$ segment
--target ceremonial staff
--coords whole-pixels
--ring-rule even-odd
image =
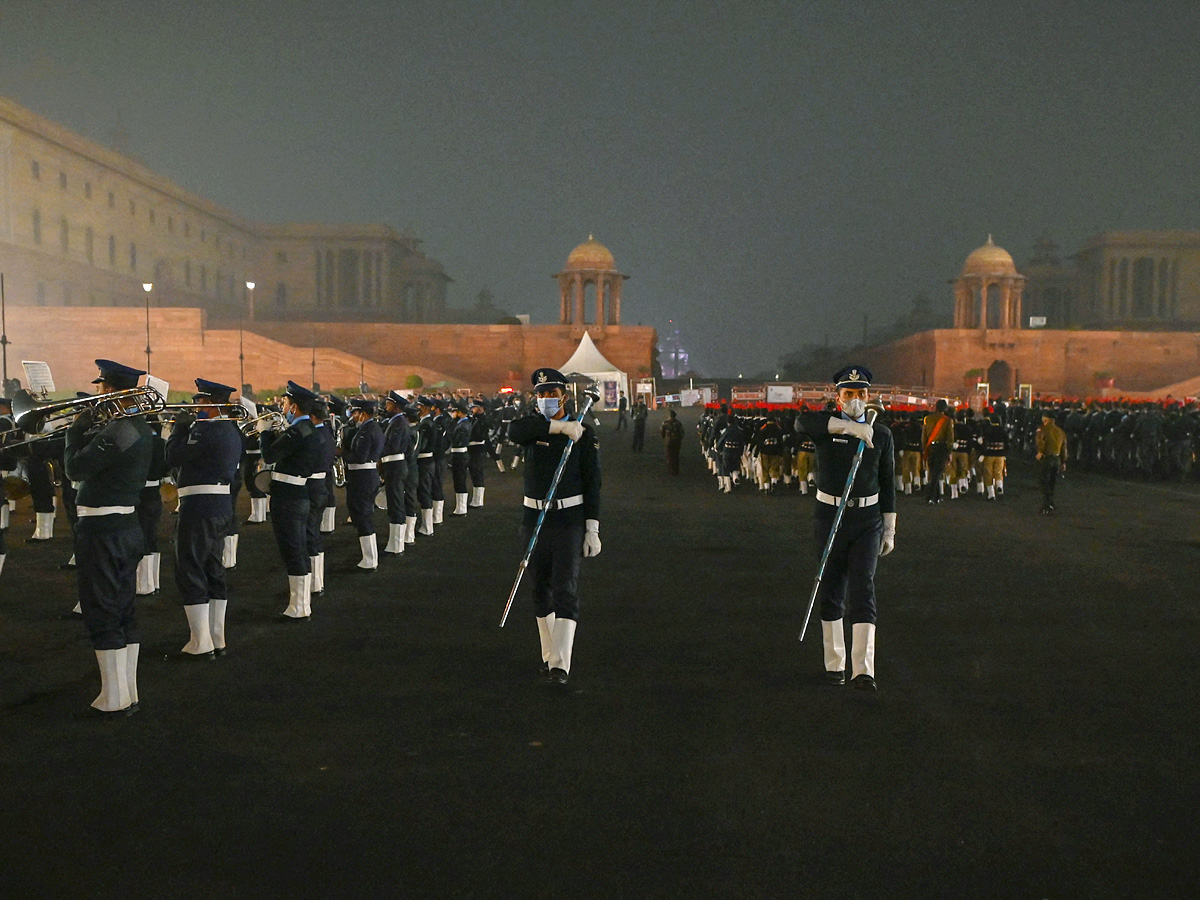
[[[535,547],[546,515],[553,505],[553,500],[575,441],[569,437],[541,509],[526,551],[521,561],[500,622],[500,628],[504,627],[506,620]],[[585,391],[585,401],[576,421],[583,422],[595,402],[599,400],[599,394],[590,388]]]
[[[865,441],[860,439],[850,469],[821,558],[799,636],[800,642],[804,638],[818,592],[828,558],[831,552],[835,538],[850,496],[856,475],[861,463],[866,445]],[[873,426],[878,413],[874,408],[866,412],[867,424]]]

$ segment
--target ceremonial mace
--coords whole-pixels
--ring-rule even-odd
[[[533,553],[547,512],[550,508],[575,441],[569,438],[542,506],[538,518],[526,551],[520,563],[516,577],[508,597],[499,626],[503,628],[524,574]],[[594,389],[590,388],[584,392],[586,398],[577,421],[583,422],[594,403],[599,400],[599,395]]]
[[[826,565],[852,489],[854,481],[864,453],[866,442],[860,439],[851,466],[846,483],[839,501],[834,520],[822,554],[798,640],[803,641]],[[867,424],[873,426],[878,411],[871,408],[867,413]]]

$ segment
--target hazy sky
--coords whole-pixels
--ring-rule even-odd
[[[467,306],[485,284],[503,306],[545,322],[557,320],[556,272],[573,246],[594,232],[631,276],[623,297],[623,320],[666,328],[673,317],[700,367],[713,375],[770,368],[779,355],[826,334],[858,336],[864,311],[880,324],[900,313],[919,290],[950,306],[948,280],[989,231],[1022,262],[1043,229],[1070,251],[1095,231],[1122,228],[1200,228],[1200,1],[858,2],[628,3],[344,2],[119,2],[115,0],[0,0],[0,93],[105,144],[119,118],[129,133],[129,149],[151,168],[237,212],[262,221],[380,222],[414,228],[455,280],[450,301]]]

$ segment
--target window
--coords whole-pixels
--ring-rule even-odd
[[[283,251],[276,251],[276,258],[277,264],[282,265],[286,265],[288,261],[287,253]]]
[[[41,242],[41,224],[40,211],[35,209],[32,214],[32,230],[33,242],[39,246]]]
[[[110,209],[115,209],[115,196],[114,192],[109,191],[108,194],[108,205]]]
[[[132,198],[129,202],[129,208],[131,216],[136,215],[136,203]]]
[[[59,184],[60,182],[60,188],[66,190],[68,185],[67,175],[64,171],[60,171]]]
[[[206,229],[202,228],[200,234],[200,239],[201,243],[206,243]]]
[[[40,281],[37,286],[37,305],[42,306],[46,305],[46,285]]]
[[[202,292],[207,292],[207,276],[206,267],[201,264],[200,271],[200,287]]]
[[[154,224],[156,220],[156,216],[154,208],[149,208],[149,220],[151,224]]]
[[[69,250],[69,226],[67,218],[64,215],[60,220],[60,244],[63,255],[67,254]]]
[[[116,262],[116,246],[115,235],[110,235],[109,240],[109,266],[115,266]]]
[[[94,263],[94,233],[91,227],[85,228],[85,249],[86,257],[89,263]]]
[[[31,161],[31,172],[33,180],[40,180],[40,163],[36,160]]]
[[[191,286],[191,269],[190,260],[185,260],[184,265],[185,285],[189,287]]]
[[[92,190],[90,182],[85,181],[84,192],[85,198],[90,200],[92,197]]]
[[[190,237],[190,224],[185,221],[183,228],[183,233],[185,238]]]
[[[173,234],[173,216],[169,215],[167,221],[167,226],[168,232]]]
[[[216,234],[214,245],[216,249],[219,249],[221,242],[221,234]]]
[[[136,271],[137,265],[137,253],[136,244],[131,242],[130,247],[130,267],[131,271]]]
[[[279,282],[276,287],[275,296],[275,306],[278,308],[285,308],[287,303],[287,293],[286,284],[283,282]]]

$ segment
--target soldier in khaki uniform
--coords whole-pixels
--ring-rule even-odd
[[[1051,409],[1047,408],[1042,411],[1042,426],[1036,431],[1036,458],[1039,464],[1040,483],[1043,495],[1042,514],[1049,514],[1055,510],[1054,495],[1056,483],[1059,473],[1065,471],[1068,456],[1067,435],[1056,423]]]
[[[940,503],[943,498],[943,485],[947,474],[947,470],[955,440],[955,430],[953,420],[947,414],[948,403],[944,400],[938,400],[934,412],[925,417],[922,430],[922,443],[928,470],[928,490],[927,499],[929,503]]]

